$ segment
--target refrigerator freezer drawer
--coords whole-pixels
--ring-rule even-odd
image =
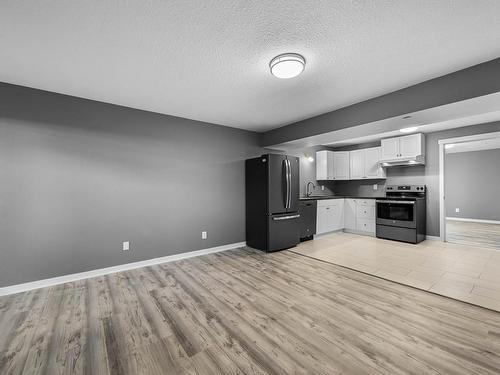
[[[301,241],[299,240],[300,234],[300,215],[297,213],[289,213],[281,215],[273,215],[268,217],[268,236],[267,251],[276,251],[296,246]]]

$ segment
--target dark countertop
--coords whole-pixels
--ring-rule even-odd
[[[378,197],[370,196],[348,196],[337,195],[333,196],[318,196],[302,197],[298,198],[302,201],[314,200],[335,199],[343,199],[347,198],[352,199],[371,199],[386,198],[383,196]]]

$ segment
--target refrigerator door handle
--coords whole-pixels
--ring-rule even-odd
[[[284,161],[283,159],[283,164],[285,176],[285,189],[284,204],[286,210],[288,206],[288,166],[286,158]]]
[[[289,167],[289,200],[288,207],[290,210],[291,206],[292,190],[292,177],[291,161],[288,159],[287,159]]]
[[[289,209],[291,206],[291,165],[289,160],[288,159],[286,160],[287,166],[288,175],[287,186],[287,207],[285,208]]]
[[[297,214],[293,215],[277,217],[274,217],[273,220],[276,221],[286,220],[298,218],[300,217],[300,214]]]
[[[284,163],[285,171],[285,185],[286,189],[285,194],[285,209],[288,209],[288,203],[289,185],[289,179],[288,162],[286,158],[283,162]]]

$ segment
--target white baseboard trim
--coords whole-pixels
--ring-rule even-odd
[[[189,258],[228,250],[240,247],[246,246],[246,242],[239,242],[210,248],[177,254],[130,263],[114,266],[88,271],[41,280],[20,284],[0,288],[0,296],[3,296],[27,291],[56,285],[80,280],[100,276],[148,266],[164,263],[176,261]]]
[[[446,216],[446,220],[454,221],[471,222],[483,223],[494,224],[500,224],[500,221],[492,220],[477,219],[469,218],[448,217],[447,218]]]
[[[439,241],[441,241],[441,238],[438,236],[434,236],[426,235],[426,240]]]

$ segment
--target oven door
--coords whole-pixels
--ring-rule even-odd
[[[376,213],[377,211],[376,222],[379,225],[384,225],[408,228],[416,228],[415,201],[379,200],[381,201],[376,201]]]

